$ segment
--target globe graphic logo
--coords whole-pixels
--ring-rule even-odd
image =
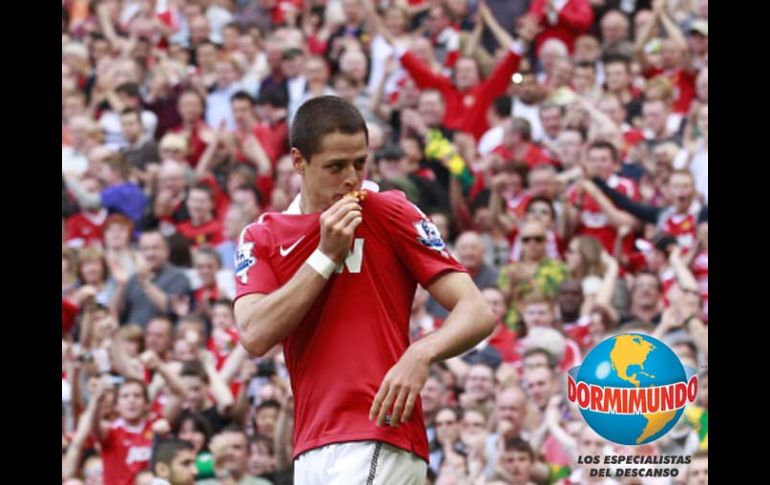
[[[568,374],[568,399],[577,405],[586,423],[601,436],[615,443],[626,445],[640,445],[654,441],[666,434],[680,418],[686,405],[695,401],[698,386],[694,368],[685,368],[675,353],[664,343],[645,334],[627,333],[609,337],[590,351],[581,365],[570,370]]]

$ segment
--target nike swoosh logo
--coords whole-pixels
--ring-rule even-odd
[[[286,256],[293,251],[298,244],[303,240],[305,236],[300,237],[297,241],[287,248],[285,250],[283,246],[279,248],[281,256],[285,257]]]

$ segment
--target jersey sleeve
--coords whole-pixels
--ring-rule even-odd
[[[264,225],[256,223],[246,227],[242,232],[236,252],[234,261],[236,285],[236,300],[244,295],[257,293],[268,294],[276,290],[280,286],[276,275],[270,263],[265,250],[268,234]]]
[[[387,194],[391,200],[387,207],[386,219],[388,223],[387,230],[399,260],[403,263],[407,270],[423,287],[427,287],[436,278],[447,271],[465,271],[464,267],[451,256],[437,228],[422,211],[406,199],[403,193],[394,190],[392,194]]]

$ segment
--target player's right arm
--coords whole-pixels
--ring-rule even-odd
[[[246,294],[236,300],[234,310],[242,344],[251,354],[260,356],[290,335],[305,316],[327,283],[327,279],[306,262],[286,284],[269,294],[257,293]],[[361,207],[355,199],[345,197],[337,202],[320,216],[321,235],[318,250],[337,265],[343,261],[351,246],[355,229],[362,222]]]

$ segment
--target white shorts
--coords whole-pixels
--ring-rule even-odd
[[[331,444],[311,450],[300,455],[294,462],[294,485],[424,485],[427,472],[427,463],[414,454],[380,441],[361,441]]]

